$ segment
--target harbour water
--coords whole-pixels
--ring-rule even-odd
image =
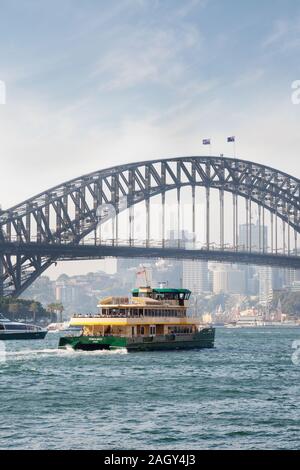
[[[216,349],[210,350],[145,353],[103,352],[80,352],[57,350],[58,334],[49,334],[44,341],[5,342],[6,355],[0,360],[0,449],[214,449],[299,449],[300,411],[299,403],[300,389],[300,366],[292,362],[293,342],[300,339],[300,328],[270,328],[220,329],[216,333]]]

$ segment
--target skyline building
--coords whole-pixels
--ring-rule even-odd
[[[245,271],[240,269],[236,266],[228,265],[215,266],[213,270],[213,290],[214,294],[224,293],[235,294],[239,294],[244,295],[246,287],[245,280]]]
[[[208,262],[206,261],[188,260],[190,261],[183,261],[183,270],[182,268],[183,276],[183,286],[191,290],[193,294],[198,295],[196,294],[206,293],[210,291],[209,286],[209,277]]]
[[[261,305],[266,306],[266,307],[270,305],[273,299],[272,270],[272,268],[267,266],[261,266],[263,267],[258,267],[259,289],[259,301]]]

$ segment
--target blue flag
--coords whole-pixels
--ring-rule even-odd
[[[204,139],[203,141],[203,145],[210,145],[211,144],[211,140],[209,139]]]
[[[235,142],[235,136],[231,136],[227,138],[227,142],[230,143],[231,142]]]

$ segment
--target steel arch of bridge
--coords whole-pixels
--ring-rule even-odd
[[[209,189],[218,189],[220,193],[220,207],[224,206],[224,192],[233,193],[233,204],[238,195],[246,199],[247,217],[251,219],[251,204],[254,203],[271,213],[271,223],[274,215],[294,229],[296,234],[300,232],[300,180],[276,169],[248,161],[230,158],[201,156],[203,157],[182,157],[139,162],[122,165],[98,171],[76,178],[52,188],[0,213],[0,250],[1,262],[0,283],[2,287],[2,294],[18,296],[42,273],[53,263],[64,256],[65,249],[73,250],[73,258],[85,256],[77,254],[75,248],[79,246],[84,237],[94,230],[99,222],[97,208],[104,204],[112,205],[117,214],[123,210],[121,202],[123,197],[127,197],[127,208],[145,200],[147,211],[147,236],[149,232],[149,202],[152,197],[161,194],[164,206],[166,192],[175,189],[180,199],[180,189],[185,186],[192,187],[193,211],[195,207],[195,187],[200,186],[206,188],[207,217],[209,217]],[[262,252],[261,262],[267,264],[276,264],[276,256],[281,263],[280,254],[267,259]],[[255,261],[255,253],[251,254],[251,239],[248,248],[249,253],[246,262]],[[209,254],[209,227],[207,237],[207,258],[214,258],[214,254]],[[291,257],[291,265],[299,267],[298,257]],[[161,250],[162,256],[168,256],[168,250]],[[221,233],[221,252],[225,234]],[[98,252],[97,257],[102,254],[98,248]],[[237,253],[235,260],[240,260]]]

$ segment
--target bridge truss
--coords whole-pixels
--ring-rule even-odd
[[[69,181],[48,190],[0,213],[0,286],[2,295],[18,296],[51,265],[61,259],[82,259],[109,256],[175,257],[286,266],[296,268],[300,267],[297,243],[300,230],[300,180],[278,170],[248,161],[221,157],[182,157],[133,163],[94,172]],[[184,187],[189,187],[191,192],[191,209],[192,231],[196,239],[197,233],[196,221],[197,213],[197,187],[203,188],[205,212],[205,241],[200,250],[195,242],[194,246],[184,249],[180,243],[181,222],[180,217],[181,194]],[[172,190],[176,192],[177,211],[178,246],[171,246],[165,235],[167,203],[166,194]],[[145,204],[145,241],[137,247],[134,236],[134,207],[141,203]],[[151,243],[151,225],[157,223],[157,214],[151,214],[151,200],[157,196],[161,198],[161,217],[162,236],[160,245]],[[120,216],[125,210],[128,214],[129,234],[126,246],[122,247],[118,237]],[[228,222],[224,207],[225,196],[229,192],[232,198],[230,219],[232,239],[229,249],[225,240],[225,227]],[[113,221],[113,237],[109,244],[101,238],[101,227],[109,220]],[[258,246],[253,247],[253,210],[256,206],[259,231]],[[213,246],[211,237],[212,225],[218,217],[219,236],[218,247]],[[242,247],[239,238],[241,200],[243,200],[244,225],[245,235]],[[211,206],[211,191],[217,191],[219,200],[218,214]],[[270,241],[263,235],[267,214],[270,226]],[[93,246],[85,241],[92,233],[94,238]]]

